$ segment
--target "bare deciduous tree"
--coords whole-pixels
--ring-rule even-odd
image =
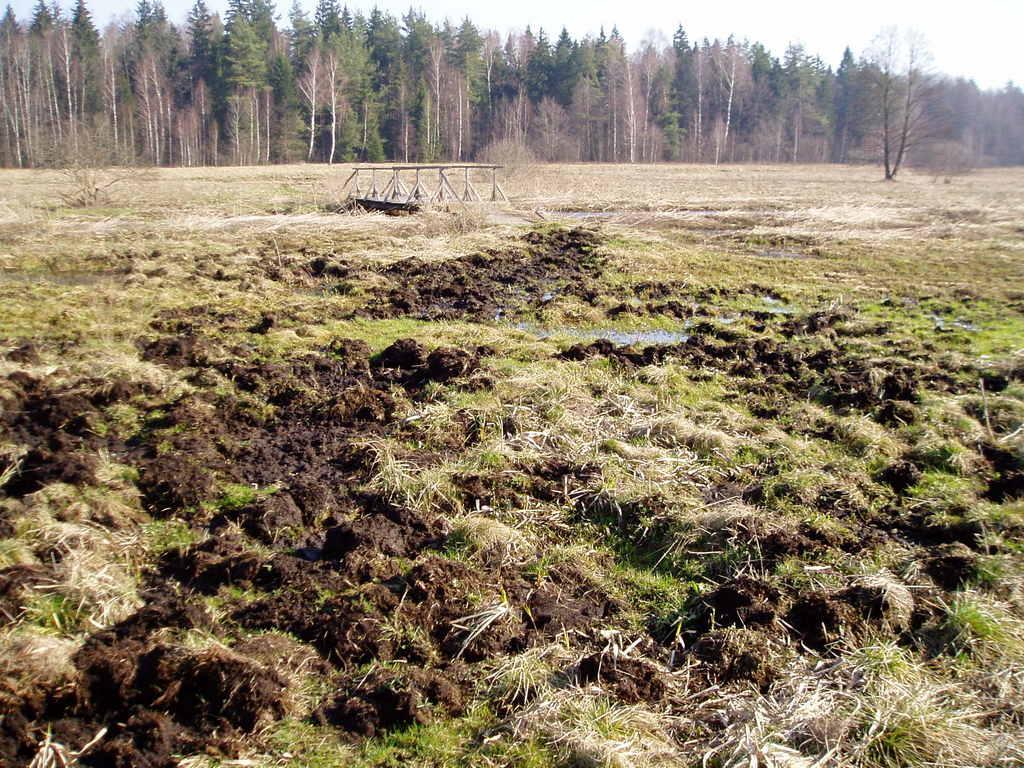
[[[902,33],[897,27],[888,27],[875,38],[867,57],[872,67],[873,85],[875,101],[879,113],[881,149],[886,181],[894,180],[911,149],[929,137],[935,128],[927,106],[933,90],[933,78],[929,70],[930,56],[922,36],[915,32]]]

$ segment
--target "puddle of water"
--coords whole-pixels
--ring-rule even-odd
[[[49,272],[42,272],[19,270],[0,270],[0,283],[27,284],[40,284],[44,283],[71,287],[95,285],[110,281],[117,273],[110,271],[95,271],[73,270]]]
[[[617,346],[642,345],[664,345],[684,342],[689,339],[689,333],[685,331],[676,331],[661,329],[584,328],[577,328],[569,326],[553,327],[544,327],[529,323],[517,323],[514,327],[543,339],[562,336],[583,340],[607,339]]]
[[[952,321],[948,321],[937,314],[932,314],[931,318],[935,325],[936,329],[941,331],[955,328],[970,332],[977,332],[981,331],[981,327],[974,323],[962,318],[957,319]]]
[[[790,315],[795,313],[795,308],[785,303],[779,299],[769,296],[763,296],[762,300],[765,306],[765,311],[773,314]]]

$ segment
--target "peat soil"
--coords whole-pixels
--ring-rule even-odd
[[[682,707],[676,668],[690,666],[693,686],[753,685],[767,691],[787,653],[828,650],[836,640],[882,630],[907,639],[939,624],[933,603],[887,582],[867,580],[842,589],[798,591],[747,576],[728,576],[694,599],[669,632],[663,616],[649,616],[649,634],[633,655],[610,653],[604,631],[621,625],[629,607],[571,563],[543,569],[486,558],[472,564],[447,555],[451,529],[445,515],[409,507],[372,488],[379,458],[373,443],[416,444],[416,426],[402,418],[403,403],[433,396],[439,388],[479,389],[494,386],[486,366],[493,349],[426,348],[413,339],[400,339],[375,356],[361,340],[341,339],[281,363],[262,360],[249,348],[218,343],[216,330],[237,326],[238,318],[215,319],[201,308],[190,321],[156,321],[157,335],[138,340],[141,358],[177,369],[193,388],[173,400],[139,382],[82,380],[69,384],[18,372],[2,381],[0,423],[4,439],[26,448],[20,472],[1,490],[16,501],[56,481],[82,486],[96,485],[100,451],[135,469],[143,507],[152,518],[185,520],[198,535],[198,544],[166,551],[145,575],[141,609],[112,627],[91,633],[73,658],[74,678],[67,684],[0,688],[0,763],[26,764],[48,732],[67,745],[81,745],[107,729],[79,762],[93,766],[173,766],[179,754],[239,755],[252,733],[285,717],[300,715],[355,740],[461,713],[475,695],[480,664],[559,639],[578,655],[571,673],[580,684],[599,685],[622,702]],[[925,350],[903,349],[884,359],[868,358],[836,331],[841,313],[778,319],[788,340],[699,323],[686,343],[632,348],[601,341],[573,346],[559,355],[567,363],[600,356],[628,369],[676,360],[695,372],[722,371],[738,384],[756,415],[772,416],[794,400],[812,398],[837,412],[866,412],[885,425],[914,421],[923,389],[958,388],[961,375],[936,366]],[[480,321],[543,303],[551,292],[596,298],[602,269],[596,233],[578,229],[536,233],[512,248],[433,265],[410,259],[384,271],[392,288],[369,302],[366,315]],[[907,516],[900,499],[925,467],[911,455],[894,461],[878,475],[894,494],[890,510],[872,515],[824,493],[821,509],[857,521],[862,534],[850,541],[814,531],[746,532],[768,566],[790,555],[860,550],[889,535],[929,549],[924,562],[938,589],[953,589],[975,574],[980,556],[979,531],[968,524]],[[525,466],[513,489],[502,477],[462,477],[467,501],[574,499],[580,516],[600,515],[597,468],[550,460]],[[0,614],[9,622],[23,611],[23,592],[48,578],[45,567],[18,566],[0,571]],[[1020,458],[992,444],[984,452],[992,497],[1015,498],[1022,494]],[[111,406],[129,404],[141,413],[142,428],[126,439],[100,427]],[[302,675],[321,677],[330,693],[312,712],[298,704]],[[457,452],[476,439],[470,425],[454,425],[450,446],[434,445],[431,450]],[[311,663],[291,670],[277,642],[311,648]],[[181,642],[188,634],[239,639],[232,644]],[[762,491],[756,482],[741,491],[754,504]],[[630,526],[630,510],[619,508],[620,526]],[[412,449],[401,461],[425,460]]]
[[[439,262],[415,258],[401,260],[374,273],[352,267],[337,258],[316,256],[303,266],[302,273],[343,293],[361,280],[374,278],[383,285],[356,314],[376,318],[403,316],[432,321],[440,320],[495,321],[523,312],[534,311],[561,296],[571,296],[594,303],[600,294],[599,280],[605,261],[600,252],[601,237],[594,229],[574,228],[530,232],[513,245],[444,260]]]
[[[92,634],[72,659],[78,673],[72,686],[3,692],[0,755],[12,765],[30,760],[47,729],[63,744],[83,744],[104,727],[107,734],[80,759],[86,765],[174,765],[172,755],[198,751],[235,756],[247,734],[288,714],[289,691],[296,684],[282,670],[237,644],[189,651],[173,640],[192,629],[226,637],[282,631],[316,649],[321,673],[337,690],[311,717],[359,737],[462,710],[473,686],[470,665],[565,635],[586,637],[612,620],[620,606],[569,565],[540,579],[497,565],[476,567],[442,556],[450,528],[444,517],[401,506],[365,488],[375,457],[367,442],[405,429],[396,412],[396,394],[415,400],[430,386],[487,387],[478,351],[442,347],[428,351],[413,339],[398,340],[376,357],[359,341],[338,340],[323,350],[280,363],[244,362],[200,336],[182,335],[139,342],[142,357],[186,370],[198,393],[169,403],[127,384],[52,387],[44,380],[17,373],[5,382],[4,432],[28,448],[23,473],[3,489],[10,498],[22,498],[52,481],[93,484],[99,449],[136,468],[144,508],[154,518],[180,517],[210,535],[192,547],[167,551],[146,578],[143,608],[114,627]],[[126,442],[98,436],[103,407],[125,401],[147,410],[144,430]],[[16,567],[0,571],[0,606],[9,620],[19,615],[22,590],[48,578],[44,568]],[[536,487],[561,485],[574,467],[538,466]],[[364,664],[404,661],[401,673],[355,674]],[[473,618],[484,605],[498,611],[482,633],[473,633]],[[201,596],[246,595],[225,599],[223,615],[213,618]],[[224,488],[260,489],[231,504],[220,498]],[[217,395],[203,385],[232,381],[234,393]]]

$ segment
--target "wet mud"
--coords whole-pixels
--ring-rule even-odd
[[[520,244],[503,250],[491,250],[438,263],[412,259],[394,264],[380,273],[390,287],[379,297],[372,300],[364,312],[371,317],[409,316],[424,320],[456,320],[493,321],[538,308],[558,296],[572,296],[592,303],[598,296],[597,280],[603,271],[603,260],[599,252],[601,238],[594,229],[574,228],[529,233]]]
[[[286,311],[254,315],[200,308],[158,317],[137,345],[141,359],[176,370],[188,391],[166,397],[141,382],[84,380],[69,384],[19,371],[2,380],[0,423],[5,439],[25,449],[2,492],[15,503],[55,481],[83,487],[97,484],[101,452],[135,470],[141,505],[152,518],[186,521],[197,543],[165,551],[143,575],[142,608],[112,627],[91,632],[72,659],[73,680],[17,691],[0,682],[0,763],[27,764],[47,730],[67,745],[81,745],[108,730],[79,762],[93,766],[172,766],[183,753],[235,758],[269,725],[294,715],[297,679],[311,673],[329,690],[307,720],[336,730],[354,742],[465,713],[493,661],[557,641],[573,651],[573,661],[557,672],[581,686],[596,686],[619,703],[674,707],[684,665],[692,686],[769,690],[792,653],[834,654],[843,643],[887,633],[902,640],[922,620],[922,605],[904,588],[880,580],[800,589],[708,562],[706,580],[677,616],[643,616],[574,563],[549,564],[538,551],[511,565],[500,558],[453,556],[452,521],[444,511],[407,506],[375,485],[375,441],[414,446],[423,440],[405,414],[443,389],[484,390],[493,386],[486,347],[428,347],[415,339],[399,339],[376,354],[362,341],[340,338],[285,360],[267,359],[246,343],[223,342],[229,331],[267,337],[294,319]],[[839,331],[849,315],[834,311],[795,315],[766,310],[734,325],[703,320],[695,308],[702,299],[683,283],[641,285],[633,303],[604,301],[609,315],[656,314],[690,321],[687,339],[663,344],[617,344],[605,338],[574,344],[557,355],[566,362],[603,358],[628,371],[673,360],[696,375],[722,373],[755,416],[775,417],[796,402],[812,400],[838,414],[865,413],[890,427],[917,420],[923,390],[958,386],[923,350],[871,358]],[[605,266],[598,233],[583,228],[535,232],[506,248],[435,263],[409,258],[377,274],[386,285],[360,312],[366,316],[490,322],[537,310],[561,295],[598,305]],[[711,553],[749,544],[751,572],[768,574],[790,558],[814,559],[833,550],[855,555],[887,539],[915,549],[934,590],[957,590],[977,578],[983,552],[978,524],[906,509],[906,496],[928,468],[906,454],[883,463],[872,477],[886,497],[868,504],[836,484],[825,483],[808,506],[849,526],[840,531],[801,526],[784,531],[755,519],[726,525],[702,542]],[[479,502],[524,509],[537,501],[560,504],[579,522],[607,528],[634,555],[663,551],[673,532],[660,526],[656,497],[623,504],[605,492],[601,466],[555,458],[522,458],[513,483],[502,473],[471,469],[451,479],[467,510]],[[980,446],[986,498],[997,503],[1022,498],[1022,464],[1019,454],[991,440]],[[0,621],[14,622],[25,612],[25,594],[54,578],[51,565],[0,568]],[[707,503],[730,498],[761,504],[771,465],[742,487],[725,476]],[[317,255],[304,268],[311,280],[344,281],[364,278],[336,259]],[[125,438],[110,428],[110,408],[125,404],[140,413],[140,427]],[[644,635],[635,655],[608,651],[608,629]],[[478,438],[467,429],[432,448],[443,458]],[[6,359],[32,366],[41,358],[32,344],[21,344]],[[989,373],[990,392],[1009,386],[1011,374]],[[520,429],[511,415],[500,426],[506,436]],[[786,340],[759,334],[770,321]],[[409,462],[427,460],[409,447]]]

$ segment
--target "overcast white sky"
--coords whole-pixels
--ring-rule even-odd
[[[691,39],[732,35],[762,42],[780,56],[789,42],[799,42],[835,67],[846,44],[859,56],[882,26],[893,24],[917,28],[924,33],[930,44],[937,70],[974,79],[981,87],[1000,87],[1009,80],[1024,84],[1024,56],[1020,40],[1024,27],[1024,0],[975,0],[955,3],[944,0],[855,0],[851,2],[826,2],[822,0],[736,0],[729,2],[671,3],[654,0],[518,0],[514,2],[484,2],[468,0],[435,0],[429,3],[406,0],[378,0],[377,5],[399,15],[412,5],[423,8],[431,20],[472,18],[478,25],[503,32],[528,25],[545,28],[553,38],[564,24],[575,38],[617,24],[631,46],[653,34],[670,40],[675,27],[682,22]],[[86,0],[100,25],[134,8],[135,0]],[[171,20],[182,22],[194,0],[163,0]],[[27,17],[35,0],[13,0],[14,11],[22,18]],[[276,0],[283,22],[292,0]],[[223,12],[228,0],[206,0],[211,8]],[[357,0],[349,5],[367,10],[375,3]],[[310,12],[316,0],[299,0]],[[64,6],[72,5],[73,0],[62,0]]]

